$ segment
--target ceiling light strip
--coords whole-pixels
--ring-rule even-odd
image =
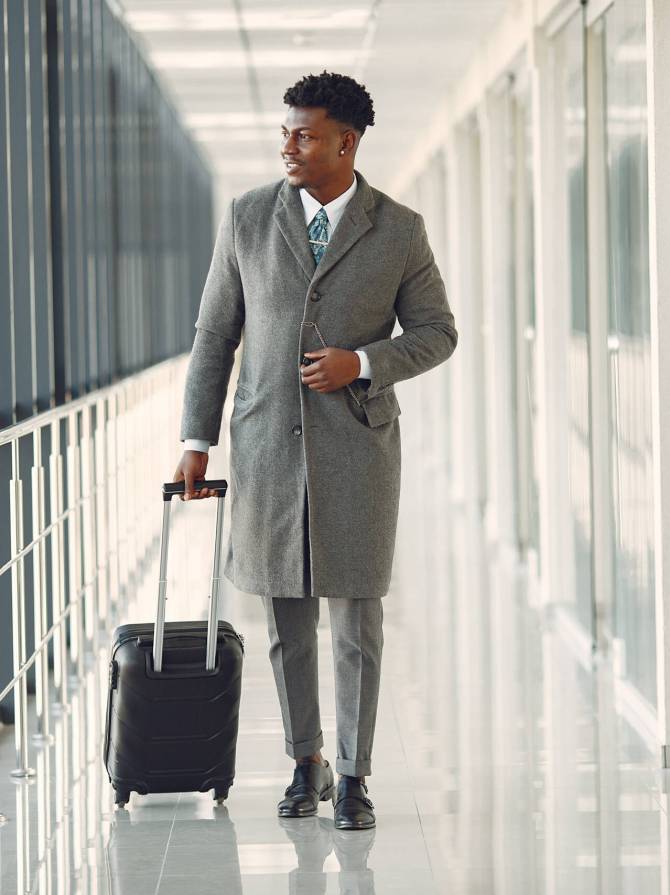
[[[372,52],[372,47],[377,31],[379,20],[379,11],[382,0],[373,0],[370,10],[365,32],[354,71],[354,76],[357,81],[361,82],[364,76],[364,72]]]

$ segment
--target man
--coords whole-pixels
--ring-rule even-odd
[[[224,573],[240,590],[262,596],[267,616],[271,659],[281,707],[288,754],[296,760],[293,779],[277,809],[281,817],[301,817],[316,814],[319,800],[334,799],[336,829],[364,829],[376,824],[365,780],[370,773],[383,640],[381,598],[388,593],[396,534],[401,468],[399,405],[392,385],[431,369],[451,356],[458,338],[441,277],[428,244],[422,217],[369,185],[353,163],[365,127],[375,124],[372,102],[364,87],[347,76],[324,72],[302,78],[283,95],[288,108],[281,130],[281,151],[287,177],[244,193],[229,204],[220,224],[200,307],[186,381],[181,436],[186,448],[173,478],[185,481],[185,499],[213,496],[205,489],[194,493],[194,480],[205,477],[208,445],[217,443],[234,354],[244,334],[240,371],[230,424],[231,528]],[[330,764],[323,758],[317,675],[317,626],[321,598],[328,599],[334,656],[337,723],[337,787]],[[396,316],[404,332],[391,339]]]

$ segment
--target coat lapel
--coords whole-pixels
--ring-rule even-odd
[[[290,186],[286,179],[279,190],[277,204],[274,214],[274,218],[281,232],[298,262],[307,276],[307,279],[311,281],[316,268],[316,262],[309,246],[307,231],[305,224],[304,211],[298,188]]]
[[[275,220],[293,253],[313,285],[328,272],[373,225],[374,196],[365,178],[355,169],[358,185],[356,191],[347,205],[318,266],[316,264],[309,245],[303,207],[298,188],[289,185],[287,180],[282,184],[278,196],[281,201],[274,213]]]
[[[358,182],[357,190],[346,206],[339,222],[319,263],[316,267],[312,281],[312,285],[336,265],[365,233],[373,227],[373,217],[374,196],[367,182],[359,172],[355,171]]]

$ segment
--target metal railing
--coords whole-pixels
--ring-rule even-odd
[[[52,742],[50,714],[62,712],[69,703],[69,690],[83,680],[88,661],[94,661],[100,646],[100,632],[108,632],[141,574],[159,534],[158,517],[147,513],[148,497],[173,467],[178,434],[173,402],[184,380],[187,356],[182,355],[100,390],[0,431],[0,453],[11,449],[11,472],[9,481],[2,482],[2,468],[7,479],[8,463],[0,467],[0,486],[9,497],[10,558],[0,565],[0,599],[7,594],[6,576],[11,576],[12,677],[5,686],[0,680],[0,705],[13,690],[16,764],[12,777],[29,779],[35,772],[30,765],[28,729],[28,671],[35,666],[36,744]],[[30,501],[30,538],[25,535],[24,505]],[[31,624],[35,647],[28,656],[27,637]],[[53,681],[49,669],[49,644],[53,650]],[[26,604],[32,593],[32,607]]]

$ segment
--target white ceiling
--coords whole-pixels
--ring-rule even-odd
[[[355,163],[374,186],[388,191],[395,175],[431,119],[435,105],[464,70],[477,46],[503,13],[508,0],[349,0],[345,2],[257,0],[121,0],[127,23],[138,36],[146,54],[208,159],[217,178],[216,196],[217,216],[227,198],[284,175],[279,156],[279,130],[286,108],[282,99],[285,89],[306,74],[328,70],[350,75],[365,84],[374,101],[376,124],[365,133]]]

